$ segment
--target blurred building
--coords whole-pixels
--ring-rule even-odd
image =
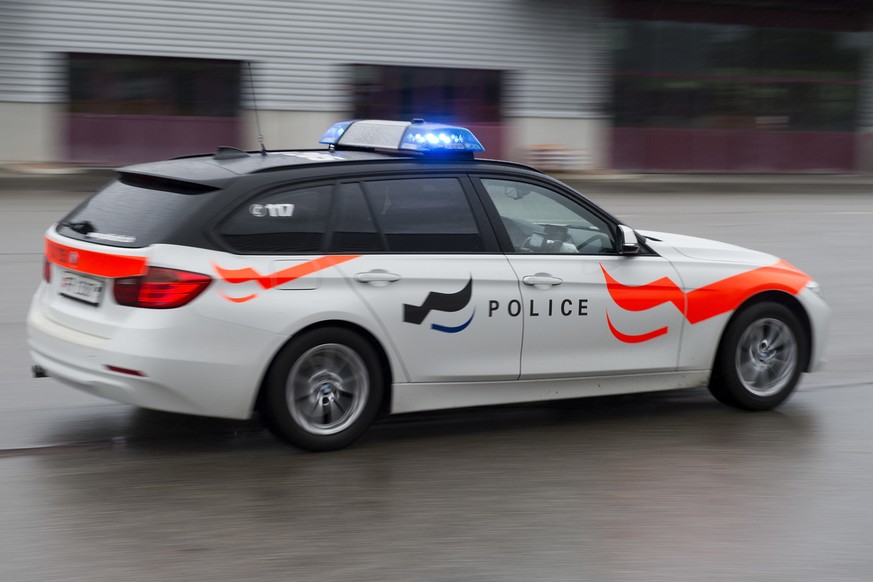
[[[709,1],[587,0],[422,0],[411,2],[335,0],[331,2],[195,0],[106,1],[94,0],[4,0],[0,6],[0,161],[58,161],[111,165],[213,149],[220,144],[257,148],[256,105],[266,146],[273,149],[312,146],[332,122],[349,117],[412,118],[467,124],[481,137],[490,156],[532,161],[554,169],[642,171],[848,171],[873,169],[873,53],[869,31],[873,12],[863,0],[715,0]]]

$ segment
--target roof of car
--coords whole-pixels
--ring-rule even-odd
[[[226,181],[240,176],[280,170],[303,166],[334,164],[400,161],[434,163],[455,162],[509,166],[540,172],[536,169],[520,164],[491,160],[458,159],[443,156],[433,157],[416,154],[399,154],[392,152],[357,150],[337,150],[330,148],[311,150],[288,150],[263,152],[246,152],[232,148],[221,148],[214,154],[206,154],[126,166],[118,169],[118,173],[165,177],[188,182],[211,183]]]

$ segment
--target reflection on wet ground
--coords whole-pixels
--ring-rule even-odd
[[[866,414],[857,406],[839,403],[863,396],[863,389],[816,389],[798,394],[781,411],[753,414],[724,409],[701,390],[399,417],[377,425],[355,448],[329,454],[306,454],[278,443],[253,421],[243,423],[124,409],[124,439],[109,437],[119,426],[94,424],[84,434],[78,422],[54,426],[49,440],[68,443],[90,435],[85,443],[20,452],[0,459],[0,498],[4,499],[5,551],[16,558],[0,564],[0,579],[18,580],[211,579],[215,580],[344,579],[512,580],[573,579],[693,580],[702,575],[727,581],[740,571],[743,579],[810,579],[850,568],[845,555],[863,556],[873,521],[873,508],[864,502],[873,468],[860,443],[854,452],[839,445],[855,433],[866,434]]]

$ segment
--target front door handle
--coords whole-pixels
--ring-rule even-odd
[[[521,281],[526,285],[542,289],[548,288],[562,284],[563,280],[557,277],[555,277],[546,273],[538,273],[534,275],[524,276]]]
[[[358,273],[354,275],[355,280],[362,283],[366,283],[375,286],[384,286],[402,279],[400,275],[392,273],[380,269],[376,269],[366,272]]]

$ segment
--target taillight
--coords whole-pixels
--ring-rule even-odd
[[[175,269],[150,267],[144,276],[115,279],[114,285],[114,296],[117,303],[126,306],[159,309],[166,309],[180,307],[190,302],[206,289],[212,280],[209,276]]]
[[[51,264],[47,258],[44,258],[43,271],[43,278],[46,283],[51,283],[51,277],[52,269]]]

